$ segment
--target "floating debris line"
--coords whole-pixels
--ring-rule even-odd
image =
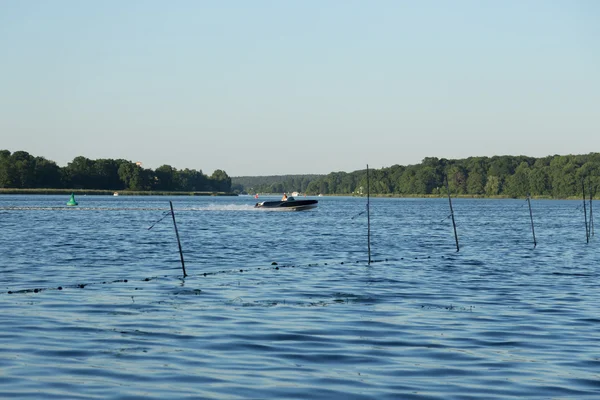
[[[10,290],[7,291],[7,294],[17,294],[36,293],[40,293],[44,291],[56,290],[61,291],[67,289],[83,289],[88,286],[94,285],[98,285],[103,284],[103,285],[117,283],[126,283],[130,281],[127,279],[118,279],[120,280],[107,281],[91,283],[81,283],[66,285],[59,286],[55,287],[37,288],[30,289]],[[144,281],[149,281],[155,278],[145,278]]]
[[[68,284],[59,286],[13,290],[9,290],[5,293],[10,295],[17,294],[41,293],[45,291],[62,291],[68,289],[84,289],[90,286],[105,285],[121,283],[140,282],[148,282],[164,278],[172,278],[185,279],[180,276],[166,275],[159,276],[147,277],[140,280],[126,279],[120,279],[109,281],[101,281],[84,283]],[[207,272],[191,275],[185,275],[189,278],[194,278],[233,274],[240,273],[247,273],[253,271],[279,271],[286,269],[322,267],[334,265],[332,262],[318,263],[311,263],[304,265],[281,265],[276,262],[272,262],[270,266],[230,269]],[[371,260],[371,263],[380,262],[387,262],[388,259]],[[338,265],[352,264],[352,262],[341,262],[334,263]],[[140,289],[136,286],[135,290]],[[359,264],[359,261],[354,262]]]
[[[222,275],[245,274],[252,272],[273,272],[278,273],[286,270],[314,268],[321,268],[344,265],[360,264],[359,267],[369,267],[365,260],[357,260],[353,261],[342,261],[300,264],[281,264],[274,262],[267,266],[225,269],[207,272],[203,272],[185,276],[189,279],[209,277],[214,277]],[[185,278],[180,275],[161,275],[148,277],[141,279],[121,279],[71,284],[64,284],[59,286],[45,287],[38,287],[22,289],[10,289],[0,293],[0,295],[5,294],[11,295],[28,294],[39,294],[48,291],[59,291],[64,292],[69,290],[67,289],[81,290],[94,286],[119,284],[122,283],[144,283],[167,279],[185,281]],[[387,259],[371,260],[371,263],[393,262],[398,263],[414,262],[433,258],[425,255],[415,257],[401,257],[393,260]],[[568,273],[560,272],[549,272],[550,275],[559,275],[581,277],[589,277],[596,276],[592,274],[573,272]],[[458,260],[454,255],[448,256],[441,255],[441,260]],[[199,289],[194,289],[194,293],[198,295],[203,291]],[[132,290],[143,290],[142,287],[136,285]]]

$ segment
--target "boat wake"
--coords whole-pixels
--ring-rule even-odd
[[[251,211],[270,212],[295,211],[294,209],[288,208],[258,208],[253,205],[243,204],[244,205],[236,204],[213,204],[202,207],[184,208],[179,208],[175,211],[241,211],[246,212]]]

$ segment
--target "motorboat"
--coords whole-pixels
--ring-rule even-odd
[[[288,197],[287,200],[273,201],[265,201],[256,203],[255,208],[273,209],[277,209],[291,211],[299,211],[311,209],[317,207],[318,201],[316,200],[297,200],[292,197]]]

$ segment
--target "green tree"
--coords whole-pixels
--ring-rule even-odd
[[[436,188],[440,186],[435,168],[428,166],[424,166],[426,167],[419,168],[414,176],[414,180],[412,184],[412,190],[417,194],[431,194],[434,188]]]
[[[466,169],[462,166],[458,164],[454,164],[448,167],[448,182],[451,193],[462,194],[467,193],[467,176]]]
[[[470,157],[465,162],[467,172],[466,191],[470,194],[480,195],[485,194],[485,187],[487,179],[488,160],[487,157]]]
[[[392,193],[400,193],[399,183],[402,175],[404,172],[406,168],[403,166],[398,165],[394,165],[389,168],[389,177]]]
[[[67,164],[64,175],[66,182],[65,181],[67,187],[76,188],[81,189],[79,188],[94,189],[94,161],[82,156],[78,156],[73,159],[73,161]]]
[[[157,179],[154,186],[157,190],[166,191],[173,191],[177,189],[177,179],[176,175],[178,171],[169,165],[162,165],[155,170],[155,175]]]
[[[531,172],[529,166],[526,162],[522,162],[516,169],[514,173],[507,178],[505,193],[513,197],[525,197],[529,193],[530,189],[529,177]]]
[[[185,168],[184,170],[178,172],[177,177],[178,184],[177,186],[178,190],[195,191],[208,191],[213,190],[212,183],[209,183],[209,178],[200,171]]]
[[[485,176],[480,173],[475,171],[468,174],[466,183],[467,193],[477,195],[481,195],[485,193],[485,182],[486,184]]]
[[[575,195],[579,190],[580,185],[577,184],[577,178],[575,173],[577,168],[573,158],[570,156],[555,156],[550,165],[550,175],[552,187],[552,194],[554,197],[563,198]]]
[[[486,195],[491,196],[495,196],[499,194],[500,194],[501,186],[501,182],[499,177],[492,175],[493,176],[488,176],[488,178],[485,187],[485,191]]]
[[[285,191],[285,189],[282,183],[280,182],[276,182],[278,183],[273,183],[268,191],[268,192],[273,193],[284,193]]]
[[[34,162],[34,180],[32,188],[61,188],[62,184],[61,173],[60,169],[55,162],[47,160],[42,157],[35,157]]]
[[[123,189],[122,183],[119,177],[118,171],[120,164],[125,161],[123,160],[103,159],[99,159],[92,162],[93,164],[90,169],[89,173],[90,175],[89,179],[90,179],[95,189],[114,190]]]
[[[27,152],[23,151],[15,151],[10,158],[10,162],[12,165],[12,181],[13,187],[20,188],[30,188],[34,187],[35,181],[35,162],[34,157]]]
[[[134,191],[143,191],[151,189],[151,183],[153,175],[151,170],[144,169],[132,162],[121,163],[118,170],[118,174],[126,189]]]
[[[416,173],[417,175],[418,168],[415,166],[408,166],[401,175],[397,185],[398,193],[403,194],[414,194],[419,193],[419,190],[423,190],[423,188],[419,188],[416,183],[417,179]]]
[[[531,195],[550,195],[552,190],[549,179],[547,171],[548,167],[541,166],[537,166],[532,169],[529,176],[530,190]]]
[[[0,150],[0,188],[10,188],[14,187],[14,173],[13,166],[11,160],[11,152],[7,150]]]
[[[597,189],[600,185],[600,160],[586,161],[578,170],[576,175],[578,182],[582,182],[585,188],[585,195],[589,197],[590,193],[595,194]],[[580,194],[583,189],[580,185]]]
[[[210,177],[210,180],[212,187],[215,191],[228,192],[231,190],[231,179],[224,170],[216,169]]]

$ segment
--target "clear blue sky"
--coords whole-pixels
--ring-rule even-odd
[[[299,1],[38,1],[0,0],[0,149],[21,150],[56,161],[62,167],[79,154],[91,158],[126,158],[153,169],[165,163],[177,168],[200,169],[209,174],[220,168],[232,176],[324,173],[362,169],[367,163],[372,167],[414,164],[426,157],[458,158],[509,154],[539,156],[600,151],[600,1],[376,1],[319,0]]]

